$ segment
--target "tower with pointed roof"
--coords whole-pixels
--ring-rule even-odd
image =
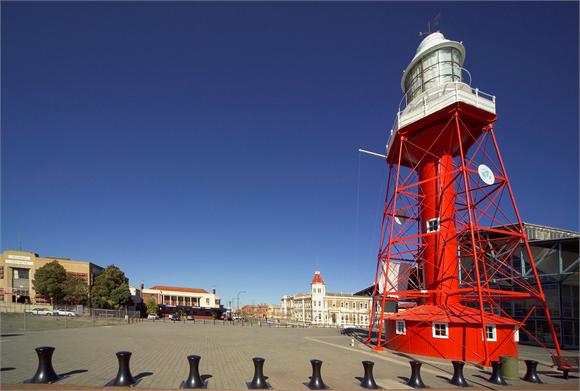
[[[313,278],[311,282],[312,306],[312,323],[323,323],[324,321],[325,312],[324,310],[326,303],[325,298],[326,292],[326,288],[325,283],[319,271],[316,271]]]

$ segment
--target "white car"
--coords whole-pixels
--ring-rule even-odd
[[[60,316],[67,316],[69,317],[76,316],[76,313],[71,311],[63,310],[59,309],[59,310],[54,311],[54,314]]]
[[[34,308],[30,310],[26,310],[25,313],[27,313],[35,315],[39,315],[52,316],[54,313],[54,311],[44,308]]]
[[[158,315],[154,314],[149,314],[147,318],[149,320],[159,320],[159,319]]]

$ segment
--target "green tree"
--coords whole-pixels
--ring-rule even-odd
[[[155,301],[153,300],[151,300],[147,302],[147,313],[150,314],[154,315],[157,314],[157,305]]]
[[[113,265],[109,265],[99,276],[95,278],[95,281],[91,291],[91,300],[93,307],[97,308],[114,309],[118,309],[122,308],[128,304],[131,298],[129,289],[128,280],[123,272],[117,267]]]
[[[77,305],[79,304],[86,305],[88,301],[88,297],[89,289],[87,283],[81,278],[77,276],[69,274],[64,282],[62,287],[63,295],[62,301],[66,304],[71,305]]]
[[[60,302],[64,296],[63,291],[63,285],[67,278],[66,272],[63,266],[56,261],[52,261],[37,269],[34,275],[34,278],[32,282],[34,289],[37,293],[45,299],[50,300],[54,303]]]

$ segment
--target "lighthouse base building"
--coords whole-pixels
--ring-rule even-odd
[[[472,361],[479,361],[481,354],[476,353],[483,351],[484,337],[481,327],[481,318],[479,310],[462,305],[458,304],[445,307],[431,305],[424,305],[412,308],[386,317],[385,337],[386,347],[402,352],[455,360]],[[518,356],[518,331],[519,323],[508,318],[495,315],[488,313],[486,317],[486,334],[491,360],[499,360],[499,356]]]

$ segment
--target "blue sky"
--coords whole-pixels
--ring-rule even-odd
[[[171,285],[217,289],[226,304],[242,289],[241,303],[277,302],[283,294],[306,291],[313,272],[320,269],[330,291],[356,291],[373,281],[386,171],[381,160],[357,155],[357,147],[383,151],[400,99],[400,78],[421,39],[417,34],[436,13],[442,13],[439,28],[449,38],[463,41],[474,86],[497,96],[498,116],[496,134],[524,221],[578,230],[578,3],[461,3],[453,2],[293,3],[110,3],[2,3],[2,250],[22,248],[47,256],[59,256],[121,266],[134,285]]]

